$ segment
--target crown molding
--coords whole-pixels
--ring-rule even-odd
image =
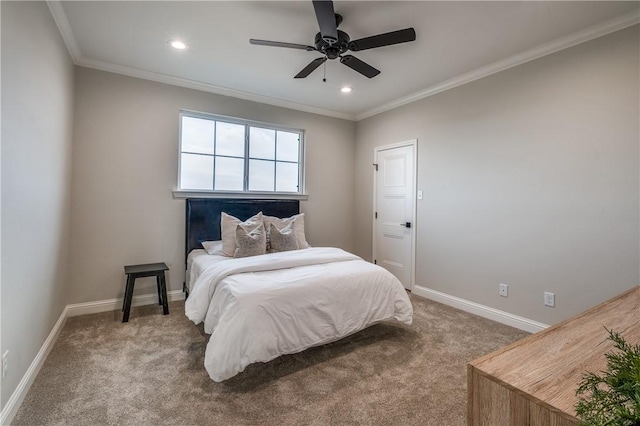
[[[562,50],[640,23],[640,11],[635,11],[587,28],[553,41],[522,52],[507,58],[450,79],[410,95],[396,99],[359,114],[349,114],[256,94],[159,73],[88,59],[82,56],[61,3],[56,0],[47,0],[46,2],[56,23],[73,61],[76,65],[167,84],[280,107],[352,121],[358,121],[434,95],[508,69]]]
[[[46,2],[73,61],[75,65],[114,73],[172,85],[236,98],[295,110],[352,121],[356,121],[354,115],[315,107],[281,99],[260,95],[173,76],[114,64],[85,58],[80,50],[61,2],[56,0],[47,0]]]
[[[216,94],[284,108],[348,120],[355,121],[355,116],[348,114],[330,110],[323,109],[276,98],[269,97],[197,81],[173,76],[105,62],[87,59],[81,56],[76,65],[128,76],[152,81]]]
[[[360,114],[356,114],[356,122],[364,119],[437,94],[505,70],[559,51],[640,23],[640,11],[636,11],[604,22],[525,51],[507,58],[458,76],[408,96],[397,99]]]
[[[61,2],[48,0],[46,3],[55,22],[74,64],[78,65],[78,61],[82,56],[68,20]]]

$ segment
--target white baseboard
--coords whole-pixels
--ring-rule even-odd
[[[516,328],[529,332],[534,333],[541,331],[549,327],[549,325],[535,321],[506,312],[453,296],[434,290],[416,285],[414,285],[412,293],[419,296],[442,303],[473,314]]]
[[[0,425],[9,425],[13,419],[34,380],[38,374],[61,331],[68,316],[69,310],[66,306],[34,359],[8,401],[0,413]]]
[[[53,346],[67,318],[73,316],[118,310],[122,308],[123,298],[67,305],[34,359],[15,390],[0,414],[0,425],[9,425],[13,419],[16,413]],[[134,296],[132,302],[132,306],[139,306],[158,303],[157,293]],[[167,293],[169,301],[184,300],[184,293],[178,289]]]
[[[69,317],[118,310],[122,308],[123,298],[118,298],[99,301],[73,304],[67,306]],[[149,294],[134,296],[132,302],[132,307],[158,303],[158,296],[155,292]],[[167,294],[169,301],[184,300],[184,293],[180,290],[173,290],[166,293]]]

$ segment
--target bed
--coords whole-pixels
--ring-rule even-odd
[[[204,331],[211,335],[205,351],[205,368],[212,380],[219,382],[230,378],[241,372],[250,364],[269,361],[285,354],[295,353],[340,339],[381,321],[393,319],[409,325],[412,321],[412,307],[403,285],[388,271],[341,249],[330,247],[311,247],[239,258],[224,256],[215,251],[208,253],[203,249],[203,243],[220,240],[221,213],[225,212],[243,221],[260,212],[268,216],[286,218],[299,214],[299,202],[295,200],[254,200],[186,199],[186,269],[185,290],[188,295],[185,305],[185,315],[196,324],[204,323]]]

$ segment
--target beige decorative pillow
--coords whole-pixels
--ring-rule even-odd
[[[298,242],[294,230],[295,220],[290,223],[281,229],[278,229],[272,222],[269,227],[270,243],[270,252],[279,252],[295,250],[299,248]]]
[[[270,245],[270,225],[273,224],[277,229],[281,229],[291,223],[294,223],[293,228],[298,244],[298,249],[308,248],[309,246],[305,236],[304,217],[304,212],[287,218],[279,218],[271,216],[264,216],[264,221],[267,232],[267,244]]]
[[[249,231],[263,224],[263,214],[260,212],[243,222],[237,218],[222,211],[221,216],[221,235],[222,243],[221,254],[226,256],[233,257],[236,250],[236,226],[242,223]]]
[[[250,230],[242,224],[238,224],[236,230],[236,243],[237,247],[234,254],[234,258],[239,258],[260,255],[266,253],[266,232],[262,223],[260,225]]]

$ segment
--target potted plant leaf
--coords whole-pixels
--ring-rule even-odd
[[[609,334],[609,338],[614,344],[615,350],[605,354],[607,361],[607,369],[599,373],[589,372],[585,374],[576,391],[579,399],[575,406],[576,413],[582,425],[601,426],[607,425],[616,426],[640,426],[640,345],[631,345],[618,333],[604,328]]]

